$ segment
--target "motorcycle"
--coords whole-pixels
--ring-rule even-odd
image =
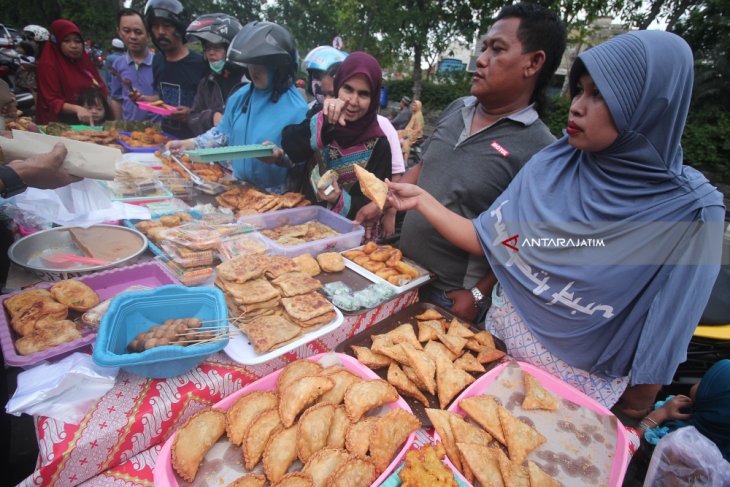
[[[24,65],[28,65],[29,59],[22,56],[14,49],[8,48],[6,49],[0,49],[0,79],[4,80],[15,94],[17,108],[28,115],[32,113],[35,103],[33,92],[21,87],[15,81],[20,70],[24,69]]]

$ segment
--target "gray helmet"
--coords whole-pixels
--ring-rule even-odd
[[[177,0],[148,0],[144,12],[145,25],[148,32],[152,33],[152,26],[154,18],[161,18],[173,24],[178,34],[183,38],[183,42],[185,42],[185,35],[189,20],[188,16],[181,2]],[[154,40],[154,36],[152,36],[153,43],[159,48]]]
[[[195,19],[187,28],[187,35],[212,44],[226,44],[230,45],[236,34],[240,31],[242,27],[239,21],[235,18],[229,15],[220,13],[202,15]]]
[[[273,66],[286,66],[293,77],[298,63],[295,40],[287,29],[277,24],[269,22],[254,21],[245,25],[232,41],[227,53],[227,61],[244,67],[249,64],[257,64]]]

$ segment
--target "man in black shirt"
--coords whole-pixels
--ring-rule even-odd
[[[194,136],[187,123],[198,83],[204,74],[204,64],[202,56],[198,53],[190,51],[185,45],[185,32],[189,21],[183,6],[178,0],[149,0],[145,8],[145,23],[155,45],[160,51],[153,60],[153,71],[154,87],[159,97],[167,104],[177,107],[177,111],[168,117],[163,118],[162,131],[180,138],[188,138]]]

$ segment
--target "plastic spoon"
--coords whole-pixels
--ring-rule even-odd
[[[165,157],[169,157],[173,160],[184,169],[186,173],[190,176],[194,184],[200,185],[204,184],[202,179],[197,175],[188,169],[177,157],[173,155],[171,151],[167,150],[161,154]]]
[[[68,253],[57,253],[55,254],[44,255],[40,257],[46,264],[55,265],[61,265],[69,263],[80,263],[92,265],[105,265],[111,262],[107,260],[89,257]]]

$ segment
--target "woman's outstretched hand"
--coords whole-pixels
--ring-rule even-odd
[[[346,126],[345,115],[345,110],[347,106],[346,102],[337,98],[327,98],[324,102],[322,113],[328,123],[333,125],[338,123],[342,126]]]

